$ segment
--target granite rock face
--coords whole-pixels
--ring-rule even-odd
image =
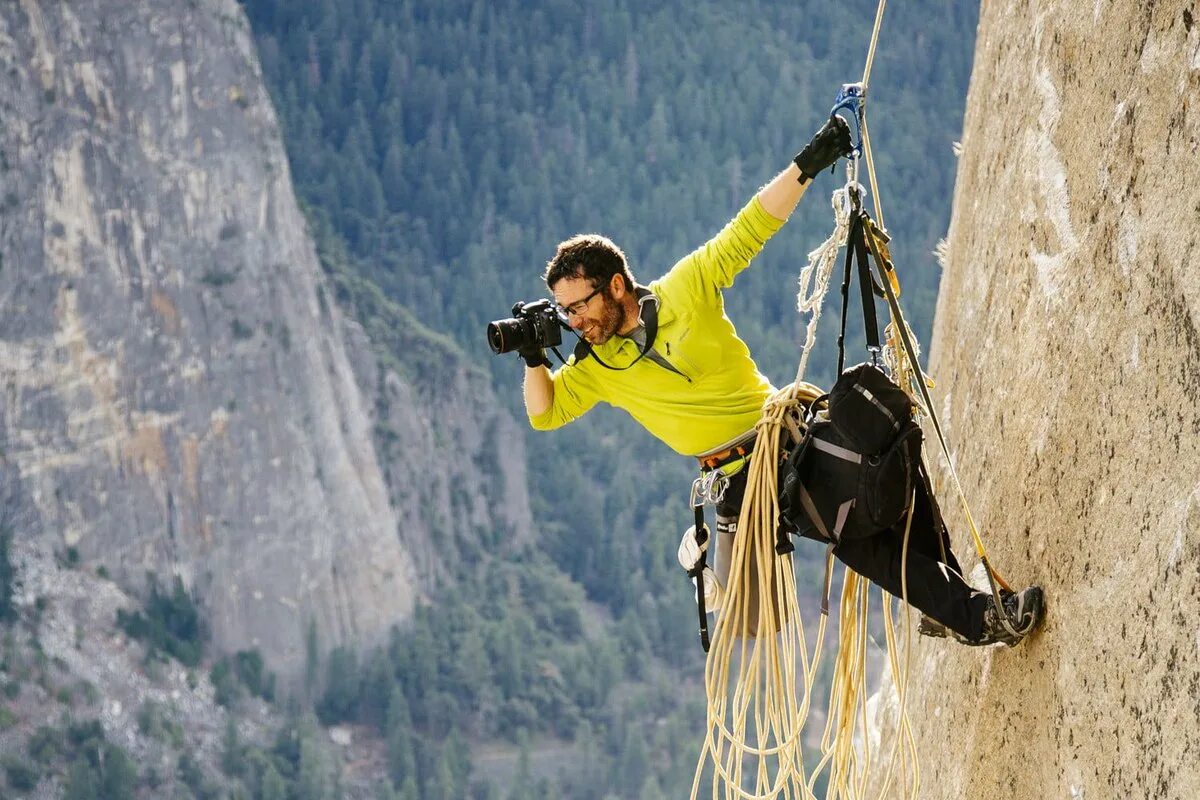
[[[1045,626],[1018,648],[973,649],[931,640],[920,641],[908,705],[923,758],[921,798],[1196,798],[1200,793],[1200,416],[1200,8],[1191,2],[983,3],[930,366],[960,472],[994,563],[1012,583],[1044,585],[1049,602]],[[976,560],[943,465],[939,482],[964,566]]]
[[[315,620],[323,648],[342,642],[370,643],[408,615],[422,588],[412,549],[435,549],[429,529],[404,525],[391,487],[413,481],[413,464],[392,465],[389,482],[375,446],[380,387],[417,394],[395,371],[378,366],[360,328],[338,310],[294,197],[276,117],[264,88],[248,25],[236,0],[206,0],[145,4],[106,0],[85,4],[22,0],[0,5],[0,391],[3,449],[17,536],[45,536],[134,589],[152,575],[180,575],[202,600],[219,650],[260,647],[275,669],[294,676],[303,666],[305,633]],[[407,425],[431,435],[421,416],[442,416],[448,401],[432,386],[429,396],[409,398]],[[514,437],[504,422],[478,418],[448,426],[452,435]],[[479,380],[463,377],[457,391],[480,393]],[[527,524],[528,500],[511,513]]]

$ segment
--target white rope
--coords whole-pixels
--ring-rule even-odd
[[[814,344],[817,326],[837,254],[848,238],[850,209],[849,184],[833,193],[831,199],[835,220],[834,230],[826,240],[808,254],[808,263],[801,272],[798,280],[797,309],[801,315],[811,313],[806,330],[806,336],[795,380],[798,384],[803,381],[809,357]]]

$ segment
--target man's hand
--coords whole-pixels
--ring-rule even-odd
[[[535,368],[540,366],[551,367],[552,363],[547,357],[544,349],[540,347],[523,348],[517,351],[519,355],[525,362],[528,367]]]
[[[691,526],[684,533],[679,546],[677,554],[678,560],[683,569],[690,574],[695,569],[703,554],[707,551],[709,540],[706,535],[703,543],[696,542],[695,526]]]
[[[793,161],[802,173],[802,181],[811,181],[823,170],[833,165],[838,159],[849,155],[853,147],[848,124],[839,116],[833,115],[812,138],[810,142],[794,157]]]

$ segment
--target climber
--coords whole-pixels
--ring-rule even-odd
[[[560,243],[543,276],[561,317],[581,338],[568,362],[552,374],[544,347],[559,343],[552,316],[543,305],[530,304],[519,353],[526,363],[523,397],[532,428],[550,431],[574,420],[602,401],[623,409],[676,452],[698,458],[702,472],[722,471],[729,483],[717,507],[716,568],[703,571],[703,592],[709,611],[720,609],[755,432],[765,399],[774,391],[724,312],[722,293],[788,218],[816,176],[848,154],[851,147],[848,125],[834,115],[794,158],[792,163],[765,185],[720,233],[647,286],[637,284],[621,249],[603,235],[581,234]],[[907,555],[908,602],[922,612],[921,632],[935,636],[951,635],[964,644],[1014,644],[1035,627],[1041,615],[1041,590],[1036,587],[1005,595],[1001,611],[990,594],[976,591],[964,580],[947,544],[930,535],[915,537]],[[843,563],[896,596],[901,597],[901,538],[893,529],[866,539],[839,543],[832,551]],[[679,558],[686,571],[696,566],[704,549],[689,531],[680,544]],[[914,524],[933,528],[929,508],[916,508]],[[495,326],[519,322],[510,319],[488,329],[494,351],[505,351]],[[1015,638],[1000,621],[1005,612],[1017,631]]]

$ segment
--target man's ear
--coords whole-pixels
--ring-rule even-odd
[[[609,293],[616,299],[621,299],[626,292],[626,289],[623,277],[621,273],[616,273],[610,278]]]

